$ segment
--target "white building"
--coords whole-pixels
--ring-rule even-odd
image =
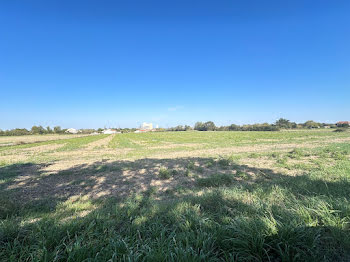
[[[153,128],[153,124],[152,123],[148,123],[144,122],[141,127],[142,130],[152,130]]]
[[[121,133],[116,131],[117,130],[108,129],[106,129],[101,132],[104,134],[112,134]]]
[[[67,133],[73,134],[77,134],[78,132],[79,131],[73,128],[70,128],[65,131]]]

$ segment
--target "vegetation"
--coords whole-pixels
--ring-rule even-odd
[[[298,124],[290,121],[286,119],[281,118],[273,124],[264,123],[262,124],[242,125],[242,126],[234,124],[228,126],[224,126],[218,127],[211,121],[203,123],[201,122],[197,122],[194,127],[194,130],[201,131],[278,131],[282,129],[298,129],[305,128],[309,129],[318,128],[323,128],[325,127],[334,128],[337,126],[333,124],[319,123],[310,120],[302,124]],[[173,131],[171,128],[169,131]]]
[[[12,141],[17,141],[15,137],[0,137],[0,143],[6,142],[0,149],[0,261],[273,261],[349,261],[350,253],[350,139],[348,132],[332,132],[328,130],[304,130],[289,132],[160,132],[138,134],[130,133],[122,134],[59,138],[64,136],[56,135],[57,139],[17,145],[6,145]]]
[[[181,125],[179,125],[175,127],[168,128],[167,131],[188,131],[193,130],[193,128],[187,125],[183,126]]]
[[[346,123],[338,123],[337,125],[333,124],[320,123],[310,120],[305,122],[301,124],[297,124],[286,119],[281,118],[273,124],[265,123],[259,124],[245,125],[239,126],[241,125],[232,124],[228,126],[223,126],[217,127],[214,122],[210,121],[206,122],[197,122],[193,128],[188,125],[180,125],[172,127],[166,129],[162,128],[158,128],[156,131],[160,132],[167,131],[189,131],[193,130],[202,131],[278,131],[281,129],[298,129],[305,128],[307,129],[322,128],[326,127],[331,128],[348,128],[350,124]],[[67,129],[63,129],[59,126],[55,126],[52,130],[49,126],[45,128],[41,126],[33,126],[30,131],[24,128],[18,128],[10,130],[0,131],[0,136],[15,136],[26,135],[49,134],[61,134],[66,133]],[[101,133],[105,129],[99,128],[97,130],[93,129],[80,129],[78,133],[85,134],[91,134],[96,132]],[[134,128],[113,128],[113,130],[123,133],[129,133],[134,132],[138,129]]]

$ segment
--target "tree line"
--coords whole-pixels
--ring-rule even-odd
[[[304,129],[323,128],[327,127],[330,128],[334,128],[338,127],[345,128],[349,127],[349,123],[334,124],[320,123],[310,120],[303,123],[298,124],[289,120],[283,118],[279,118],[275,123],[271,124],[267,123],[257,124],[253,124],[239,125],[233,124],[226,126],[216,126],[213,121],[201,122],[195,123],[194,127],[187,125],[179,125],[174,127],[166,128],[160,128],[155,131],[188,131],[192,130],[203,131],[278,131],[282,129]],[[9,130],[0,130],[0,136],[17,136],[24,135],[57,134],[61,134],[66,133],[67,129],[64,129],[59,126],[56,126],[52,128],[48,126],[45,128],[41,126],[33,126],[30,130],[23,128],[17,128]],[[100,128],[96,129],[80,129],[79,132],[81,134],[91,134],[96,132],[100,133],[105,129]],[[123,133],[133,132],[137,130],[136,128],[111,128],[114,130],[119,131]]]
[[[34,135],[53,134],[62,134],[66,133],[67,129],[64,129],[59,126],[56,126],[52,128],[48,126],[45,128],[42,126],[34,126],[29,130],[25,128],[17,128],[9,130],[0,130],[0,136],[13,136],[30,135]],[[81,129],[80,128],[79,133],[84,134],[90,134],[97,131],[94,129]]]
[[[267,123],[257,124],[253,124],[239,125],[233,124],[226,126],[216,126],[213,121],[201,122],[196,122],[193,128],[189,126],[184,126],[180,125],[175,127],[168,128],[167,131],[187,131],[191,130],[204,131],[278,131],[282,129],[300,129],[327,128],[335,128],[338,126],[335,124],[319,123],[311,120],[298,124],[289,120],[283,118],[279,118],[275,123],[271,124]]]
[[[48,126],[48,127],[45,128],[41,126],[34,126],[29,130],[25,128],[17,128],[9,130],[0,130],[0,135],[3,136],[14,136],[23,135],[42,134],[60,134],[64,133],[67,129],[62,129],[61,127],[57,126],[52,129],[52,128]]]

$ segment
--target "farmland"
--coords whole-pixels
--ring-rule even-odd
[[[275,132],[157,132],[86,136],[66,135],[46,135],[15,137],[0,137],[0,260],[9,261],[208,261],[350,261],[350,132],[333,132],[329,130],[294,130]]]

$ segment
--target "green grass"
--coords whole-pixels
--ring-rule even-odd
[[[187,143],[196,144],[212,148],[215,147],[226,147],[234,145],[270,144],[273,144],[277,142],[282,143],[289,143],[294,142],[303,143],[307,138],[307,141],[312,141],[319,138],[338,137],[349,137],[348,133],[340,133],[336,134],[330,131],[305,131],[280,132],[213,132],[174,132],[140,133],[139,134],[131,133],[123,134],[119,136],[115,136],[113,140],[110,143],[110,147],[128,147],[157,146],[169,143],[185,144]]]
[[[86,145],[92,142],[108,137],[108,135],[95,135],[93,136],[88,136],[70,139],[68,140],[62,140],[56,141],[56,144],[63,144],[65,145],[57,150],[58,152],[63,151],[70,151],[81,148]]]
[[[131,157],[145,156],[138,159],[116,159],[104,162],[97,158],[92,164],[75,166],[50,175],[59,177],[55,186],[67,189],[61,195],[52,193],[47,198],[41,197],[26,201],[28,187],[38,187],[45,176],[45,168],[49,163],[20,163],[8,164],[9,159],[2,160],[0,167],[0,261],[316,261],[350,261],[350,144],[346,142],[331,142],[314,147],[283,150],[240,153],[224,156],[212,155],[194,158],[186,157],[168,159],[165,153],[162,159],[149,157],[156,152],[150,147],[169,144],[201,144],[201,149],[256,144],[270,144],[272,138],[283,143],[299,142],[312,142],[317,137],[324,141],[331,138],[346,138],[343,133],[319,131],[295,132],[206,132],[191,132],[157,133],[116,135],[110,144],[110,148],[129,148]],[[64,142],[64,147],[59,149],[69,153],[106,136],[98,136],[70,139]],[[103,197],[97,198],[98,188],[102,182],[115,187],[129,186],[124,195],[108,194]],[[135,173],[125,184],[99,180],[108,174],[112,177],[133,169]],[[22,185],[19,189],[14,187],[14,181],[22,179],[28,169],[37,174],[35,183]],[[69,188],[85,181],[87,187],[68,196]],[[137,173],[141,168],[152,174],[152,180],[147,180],[144,172]],[[167,153],[183,150],[175,147],[167,149]],[[153,182],[159,183],[169,190],[162,191],[160,186],[154,186]],[[137,193],[135,188],[142,185],[146,188]],[[15,198],[18,194],[22,197],[20,202]],[[178,181],[172,189],[172,181]],[[268,161],[269,165],[264,167],[264,161]],[[92,191],[94,197],[88,197]],[[137,174],[139,180],[134,180]]]
[[[197,185],[201,187],[213,187],[228,186],[232,184],[233,184],[234,181],[232,175],[224,174],[215,174],[207,178],[201,178],[197,180]]]

